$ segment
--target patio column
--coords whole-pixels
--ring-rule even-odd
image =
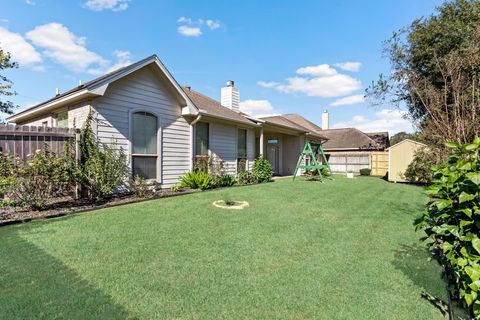
[[[259,154],[262,156],[264,156],[264,129],[262,126],[260,129],[259,150]]]

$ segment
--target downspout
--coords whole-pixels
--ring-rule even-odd
[[[194,125],[202,118],[202,114],[198,113],[197,117],[190,123],[191,144],[191,148],[190,169],[193,170],[193,160],[195,156],[195,149],[194,142],[195,144],[194,129]]]

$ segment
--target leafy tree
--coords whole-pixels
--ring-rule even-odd
[[[407,107],[409,117],[421,130],[428,144],[443,148],[443,141],[454,141],[458,143],[467,143],[480,133],[480,106],[477,102],[480,98],[480,7],[480,1],[472,0],[451,0],[439,6],[435,15],[415,20],[410,26],[394,33],[392,37],[385,42],[385,52],[391,61],[392,71],[388,77],[382,76],[367,89],[367,95],[377,103],[387,102]]]
[[[13,82],[4,75],[0,74],[0,96],[12,96],[16,94],[12,89]],[[12,61],[10,53],[7,52],[0,48],[0,71],[7,69],[13,68],[17,68],[18,64]],[[11,101],[4,101],[0,100],[0,112],[8,114],[12,114],[15,106]]]
[[[413,134],[402,131],[397,133],[391,137],[389,142],[390,146],[394,145],[406,139],[409,139],[415,141],[420,141],[420,140],[417,133],[413,133]]]

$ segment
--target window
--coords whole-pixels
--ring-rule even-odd
[[[209,123],[199,122],[195,125],[195,156],[206,156],[208,155],[209,145]]]
[[[57,114],[57,127],[60,128],[68,128],[68,112],[66,111],[64,111]]]
[[[147,112],[137,112],[132,114],[132,170],[133,176],[139,176],[146,179],[157,179],[157,161],[158,155],[157,130],[158,132],[157,123],[157,117]]]
[[[246,170],[247,147],[247,130],[243,129],[238,129],[237,136],[237,170],[238,172],[242,172]]]
[[[42,127],[44,128],[48,127],[48,122],[47,121],[43,121],[42,123]]]

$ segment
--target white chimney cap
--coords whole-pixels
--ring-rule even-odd
[[[228,88],[229,87],[233,87],[234,85],[234,81],[232,80],[228,80],[226,84]]]

